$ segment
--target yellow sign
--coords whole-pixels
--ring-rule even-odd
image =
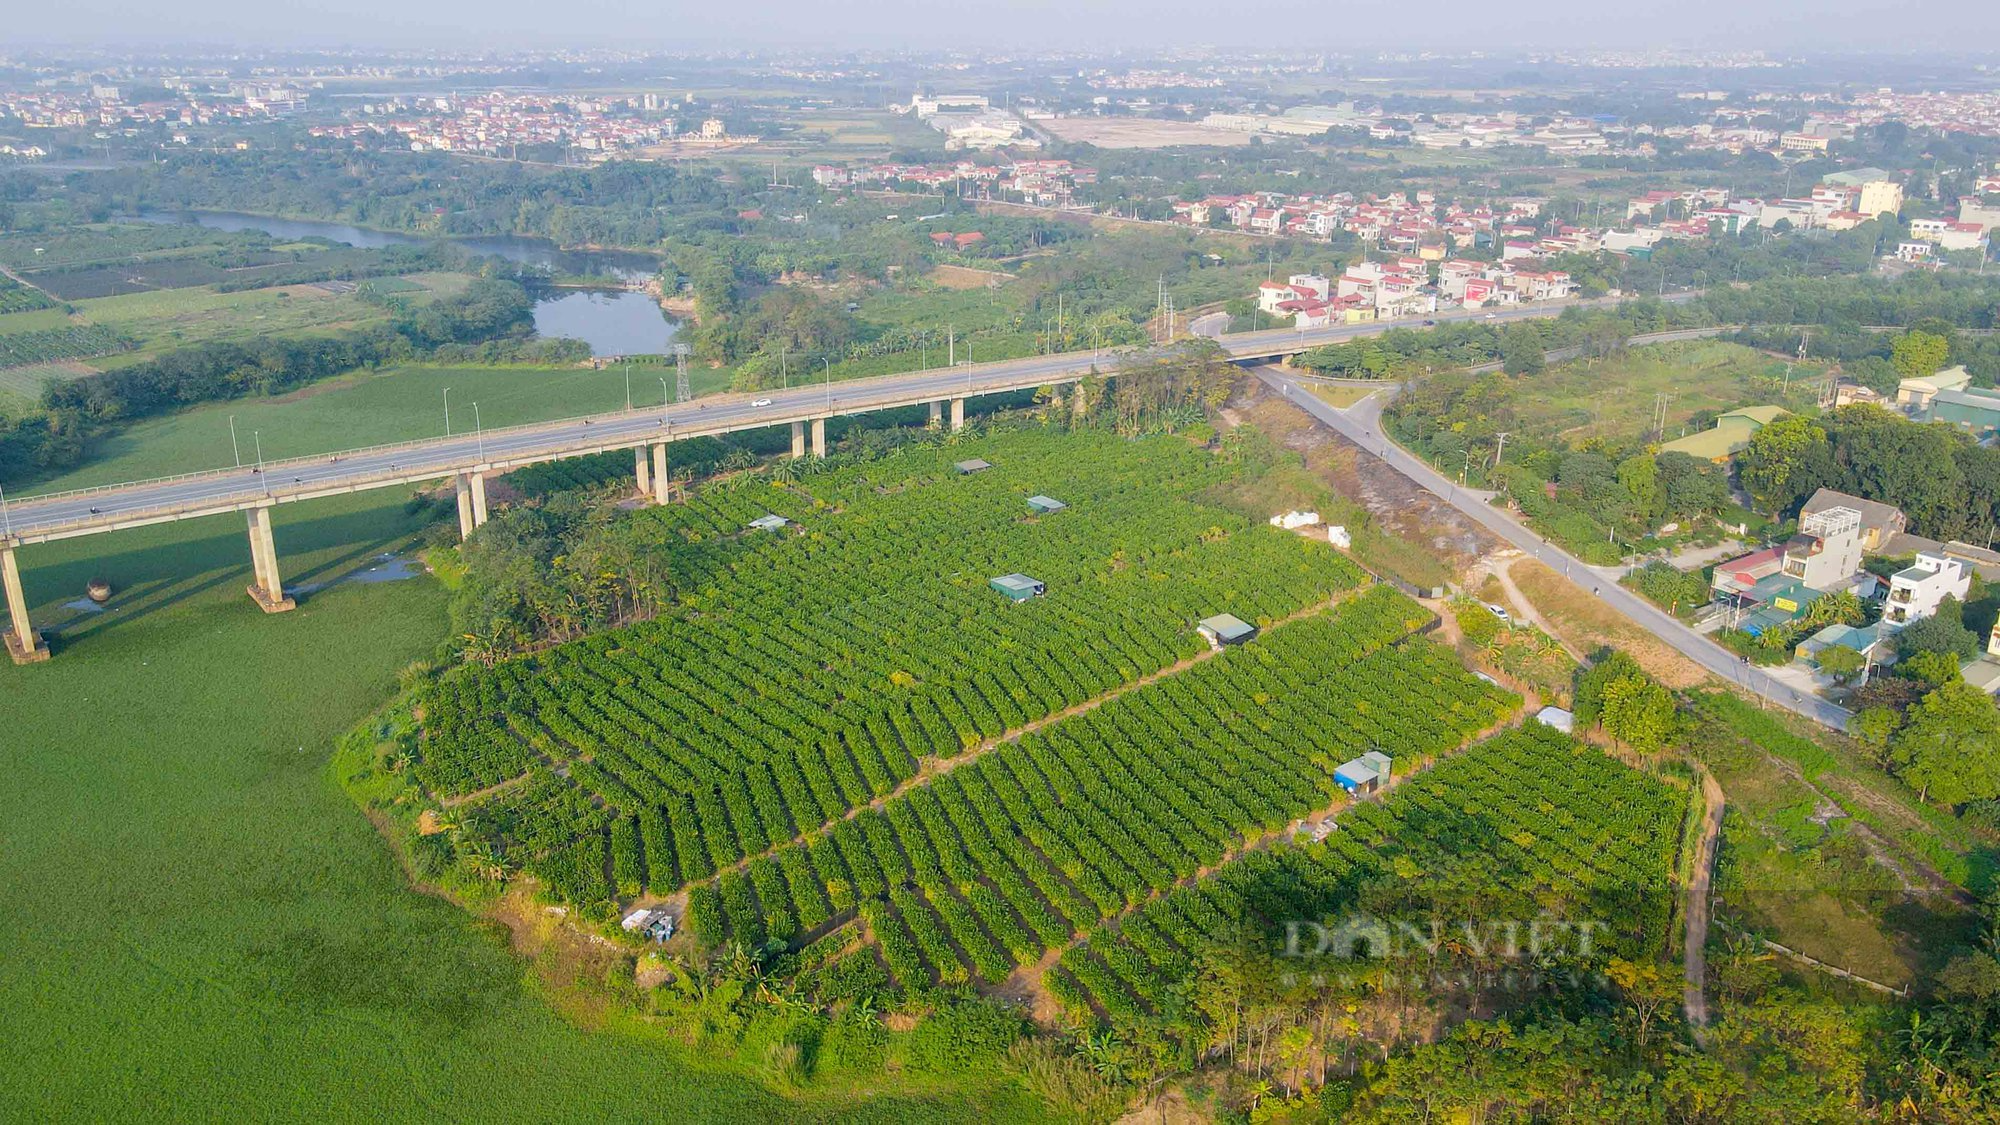
[[[1773,605],[1777,608],[1787,612],[1796,612],[1799,608],[1799,604],[1794,600],[1787,598],[1777,598],[1773,600]]]

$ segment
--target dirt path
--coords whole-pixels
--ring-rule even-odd
[[[1694,858],[1691,879],[1686,890],[1684,956],[1684,1009],[1689,1024],[1698,1031],[1707,1025],[1705,949],[1712,911],[1712,876],[1726,805],[1724,792],[1711,774],[1703,768],[1700,772],[1704,812],[1704,822]]]
[[[1515,583],[1511,571],[1513,564],[1526,556],[1512,549],[1497,553],[1482,562],[1483,567],[1499,584],[1514,613],[1523,621],[1555,639],[1569,656],[1580,664],[1584,662],[1583,654],[1562,631],[1558,630]]]

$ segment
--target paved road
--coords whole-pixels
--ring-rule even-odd
[[[1844,729],[1849,712],[1783,682],[1762,669],[1750,665],[1616,582],[1622,568],[1594,567],[1542,539],[1501,508],[1495,507],[1392,443],[1381,428],[1380,415],[1387,393],[1371,396],[1347,411],[1337,410],[1276,367],[1258,367],[1257,376],[1303,409],[1444,500],[1500,538],[1576,581],[1579,586],[1716,676],[1788,709],[1836,729]]]
[[[1073,352],[765,392],[754,401],[750,395],[715,396],[693,403],[557,421],[284,461],[14,500],[7,512],[0,541],[41,542],[190,517],[441,478],[458,472],[500,470],[542,461],[637,446],[653,441],[716,434],[974,395],[1006,392],[1079,377],[1099,365],[1106,369],[1120,361],[1117,353]],[[1278,330],[1221,336],[1216,341],[1232,359],[1255,359],[1293,353],[1307,347],[1371,336],[1415,321],[1347,325],[1304,331]],[[1506,321],[1551,317],[1572,306],[1605,306],[1617,302],[1600,300],[1545,303],[1486,313],[1462,311],[1437,315],[1436,321]],[[1692,293],[1673,295],[1669,300],[1690,300]]]

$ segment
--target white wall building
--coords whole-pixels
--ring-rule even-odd
[[[1891,576],[1889,593],[1883,616],[1885,623],[1899,627],[1935,614],[1942,600],[1947,596],[1963,599],[1970,588],[1970,573],[1962,561],[1932,552],[1917,553],[1912,565]]]
[[[1834,507],[1804,517],[1800,522],[1799,533],[1785,544],[1783,573],[1812,589],[1824,591],[1834,589],[1855,574],[1861,567],[1862,553],[1861,514],[1852,508]]]

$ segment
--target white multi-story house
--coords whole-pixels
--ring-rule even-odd
[[[1834,507],[1802,517],[1798,532],[1784,547],[1783,573],[1815,590],[1827,591],[1842,585],[1860,569],[1862,557],[1862,514],[1849,507]]]
[[[1970,574],[1963,561],[1932,552],[1919,552],[1911,565],[1893,574],[1882,620],[1893,626],[1899,627],[1935,614],[1945,596],[1963,599],[1970,588]]]

